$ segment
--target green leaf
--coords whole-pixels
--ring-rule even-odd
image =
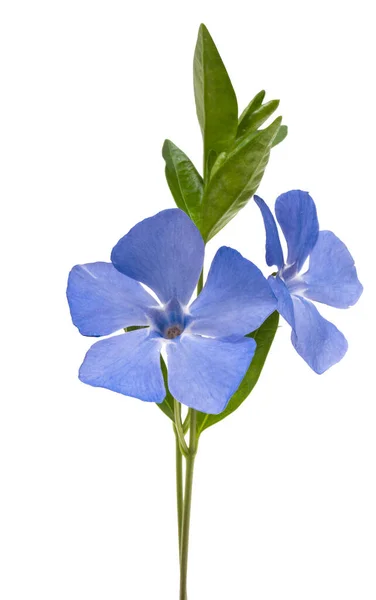
[[[223,153],[219,154],[216,160],[213,165],[211,170],[210,177],[214,177],[213,176],[222,165],[225,161],[227,157],[227,153],[225,152],[221,152]]]
[[[206,167],[206,176],[209,177],[213,167],[217,160],[218,156],[217,152],[213,150],[209,150],[207,158],[205,163]]]
[[[237,132],[237,138],[241,138],[246,135],[257,129],[275,112],[279,105],[280,100],[272,100],[259,108],[255,110],[250,113],[246,114],[240,119]]]
[[[200,216],[203,194],[203,182],[202,178],[188,157],[175,145],[169,140],[165,140],[162,151],[163,158],[165,159],[166,165],[165,171],[167,182],[176,204],[180,209],[184,210],[197,225],[199,225]]]
[[[280,143],[287,137],[288,131],[288,127],[285,125],[281,125],[279,130],[273,142],[272,147],[274,147]]]
[[[270,150],[279,129],[280,130],[281,116],[265,129],[260,130],[257,134],[253,133],[237,145],[228,155],[226,159],[211,178],[204,193],[202,209],[202,219],[201,232],[205,241],[209,240],[217,233],[232,219],[254,194],[258,187],[269,159]]]
[[[238,119],[238,109],[236,95],[225,67],[217,49],[206,27],[202,24],[199,29],[194,58],[194,89],[197,114],[202,133],[204,145],[204,180],[210,171],[208,160],[210,152],[214,151],[217,155],[229,148],[234,140],[236,135]]]
[[[255,386],[258,380],[277,330],[279,319],[279,314],[275,311],[268,318],[259,329],[248,336],[254,338],[257,344],[256,352],[249,368],[237,391],[231,398],[225,410],[221,413],[217,415],[211,415],[203,413],[198,413],[197,417],[198,429],[199,433],[211,426],[224,419],[238,408],[250,394]]]
[[[166,396],[164,400],[161,404],[157,404],[158,408],[163,412],[174,422],[174,401],[172,396],[168,388],[168,384],[167,367],[161,355],[160,360],[161,368],[164,380],[166,391]]]
[[[264,99],[266,93],[265,90],[261,90],[250,102],[246,108],[244,110],[239,118],[239,123],[238,127],[244,121],[242,120],[249,118],[249,114],[250,115],[255,111],[260,108]]]

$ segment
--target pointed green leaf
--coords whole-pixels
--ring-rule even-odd
[[[160,360],[161,368],[164,380],[166,391],[166,396],[164,400],[161,404],[157,404],[158,408],[163,412],[174,422],[174,401],[172,396],[168,388],[168,384],[167,367],[161,355]]]
[[[236,135],[238,118],[238,111],[236,95],[225,67],[212,38],[206,27],[202,24],[199,29],[194,58],[194,89],[197,114],[203,137],[204,145],[204,179],[208,171],[208,159],[210,151],[214,151],[217,155],[226,150],[232,143]]]
[[[288,131],[288,127],[285,125],[281,125],[279,130],[273,142],[272,147],[274,147],[280,143],[287,137]]]
[[[250,102],[244,110],[239,118],[239,124],[240,126],[243,121],[243,120],[249,118],[249,114],[250,115],[255,111],[260,108],[264,99],[266,93],[265,90],[261,90]]]
[[[213,176],[222,165],[225,161],[227,157],[227,153],[225,152],[221,152],[223,153],[219,154],[216,160],[213,165],[210,173],[210,177],[214,177]]]
[[[209,240],[225,226],[239,211],[255,193],[261,180],[269,159],[270,149],[280,127],[281,117],[279,117],[269,126],[239,143],[228,155],[226,159],[211,178],[204,193],[202,209],[202,219],[201,232],[206,242]]]
[[[129,332],[144,328],[148,327],[146,326],[129,326],[125,328],[124,329],[124,330],[126,333]]]
[[[203,182],[202,178],[189,158],[175,145],[169,140],[165,140],[162,151],[163,158],[165,159],[166,165],[165,171],[167,182],[176,204],[180,209],[184,210],[197,225],[199,225],[200,214],[203,195]]]
[[[237,138],[241,138],[246,135],[259,128],[275,111],[279,105],[279,100],[272,100],[251,113],[244,116],[239,122],[237,133]]]
[[[279,319],[279,314],[275,311],[268,318],[259,329],[249,335],[255,339],[257,346],[255,354],[251,364],[245,376],[238,389],[230,400],[225,410],[221,413],[217,415],[210,415],[202,413],[198,413],[197,418],[198,430],[200,433],[205,429],[224,419],[238,408],[250,394],[255,386],[258,380],[277,330]]]

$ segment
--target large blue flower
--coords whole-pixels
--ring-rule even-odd
[[[294,190],[278,196],[275,206],[276,217],[286,239],[288,250],[287,260],[285,263],[276,223],[270,210],[261,198],[255,195],[255,200],[261,211],[264,221],[266,233],[266,261],[269,266],[276,265],[278,269],[276,276],[270,276],[269,281],[278,301],[278,310],[292,328],[292,343],[296,350],[314,371],[320,374],[342,359],[347,350],[347,341],[341,332],[331,323],[322,317],[310,299],[338,308],[347,308],[356,303],[363,289],[358,279],[353,259],[344,243],[330,231],[320,231],[314,201],[307,192]],[[309,256],[309,269],[301,274],[302,267]]]
[[[138,326],[142,328],[101,340],[90,348],[80,369],[79,376],[82,381],[93,386],[102,387],[146,401],[161,403],[166,393],[160,363],[160,353],[165,347],[167,358],[169,388],[173,396],[183,404],[207,413],[215,414],[222,411],[242,380],[254,355],[256,345],[254,339],[243,336],[259,327],[276,307],[276,300],[266,280],[257,267],[231,248],[223,247],[219,249],[212,263],[205,286],[198,298],[189,304],[203,266],[204,244],[198,229],[184,212],[178,209],[169,209],[137,224],[115,245],[111,257],[112,263],[100,262],[75,266],[69,276],[67,294],[73,322],[82,334],[88,336],[107,336],[126,327]],[[146,290],[145,285],[154,293],[157,300]]]

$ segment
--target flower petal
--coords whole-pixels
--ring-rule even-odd
[[[175,296],[182,304],[187,304],[191,297],[199,278],[203,263],[204,253],[204,244],[200,232],[188,216],[179,209],[168,209],[142,221],[134,227],[117,243],[112,252],[111,259],[116,269],[128,276],[143,283],[153,290],[162,302],[166,303]]]
[[[310,195],[306,192],[298,190],[293,190],[279,196],[276,201],[275,208],[276,217],[281,227],[287,242],[288,248],[288,255],[285,279],[287,279],[286,275],[293,276],[299,272],[317,241],[319,228],[315,204]]]
[[[304,292],[305,297],[339,308],[348,308],[357,302],[364,289],[358,279],[352,256],[343,242],[330,231],[320,231],[318,240],[310,255],[309,269],[301,278],[308,287]]]
[[[217,337],[225,337],[233,335],[244,335],[258,328],[264,321],[276,308],[276,300],[267,281],[259,269],[234,249],[222,246],[217,252],[212,263],[205,286],[200,294],[190,307],[191,320],[188,326],[191,332]]]
[[[118,272],[111,263],[98,262],[73,267],[68,278],[67,296],[73,322],[78,328],[82,335],[91,336],[101,336],[108,335],[125,327],[136,325],[148,325],[147,309],[156,305],[156,301],[144,289],[139,283]]]
[[[340,331],[331,323],[322,317],[316,308],[311,302],[300,297],[292,296],[293,301],[295,321],[295,328],[292,332],[291,339],[295,348],[300,355],[316,373],[321,374],[333,365],[340,361],[346,353],[348,346],[346,339]]]
[[[279,237],[277,226],[273,215],[266,203],[259,196],[255,195],[254,199],[259,208],[260,208],[264,223],[266,235],[266,262],[268,266],[276,265],[280,269],[283,267],[284,263],[283,253]]]
[[[276,277],[270,276],[268,280],[273,291],[276,297],[278,302],[277,306],[277,310],[288,323],[294,328],[295,324],[293,303],[291,295],[288,289],[285,284],[278,275]]]
[[[168,377],[169,390],[178,401],[194,409],[211,414],[218,414],[224,410],[228,402],[239,386],[249,366],[255,352],[256,344],[252,338],[241,338],[235,341],[213,339],[187,334],[167,345]]]
[[[102,387],[128,396],[135,397],[143,401],[160,403],[164,400],[166,393],[160,363],[160,354],[161,344],[160,339],[151,335],[148,330],[143,329],[122,334],[96,342],[89,350],[80,369],[79,377],[82,382],[97,387]]]

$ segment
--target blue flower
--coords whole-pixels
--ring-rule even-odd
[[[82,334],[88,336],[107,336],[129,326],[141,326],[142,328],[103,339],[90,348],[80,369],[79,377],[84,383],[105,388],[146,401],[161,403],[166,394],[160,363],[160,352],[165,349],[168,365],[168,385],[173,396],[183,404],[207,413],[217,414],[222,411],[244,377],[255,352],[255,340],[244,335],[258,328],[276,307],[276,300],[267,281],[257,267],[231,248],[223,247],[219,249],[213,261],[204,287],[199,297],[189,304],[203,267],[204,243],[198,229],[184,212],[178,209],[170,209],[144,220],[131,229],[114,247],[111,257],[112,263],[100,262],[75,266],[69,276],[67,295],[73,322]],[[147,291],[146,287],[155,293],[156,299]]]
[[[292,328],[291,342],[300,355],[316,373],[320,374],[342,359],[348,347],[345,337],[334,325],[322,317],[310,299],[338,308],[347,308],[356,303],[363,290],[358,278],[353,259],[344,243],[330,231],[320,231],[314,201],[307,192],[294,190],[278,196],[275,206],[276,217],[286,239],[288,251],[287,261],[285,263],[276,223],[271,211],[262,199],[256,196],[254,198],[261,211],[264,221],[266,233],[266,261],[269,266],[275,265],[279,268],[276,276],[270,276],[269,281],[278,301],[278,310]],[[303,266],[309,256],[309,266],[307,272],[301,273]]]

